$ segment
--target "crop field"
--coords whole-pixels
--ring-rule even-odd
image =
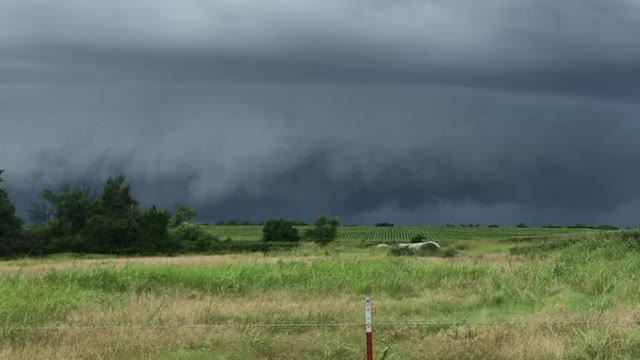
[[[338,241],[347,242],[351,241],[384,243],[407,242],[416,235],[422,235],[429,240],[500,240],[514,238],[539,237],[560,234],[570,234],[583,233],[591,231],[587,229],[547,228],[522,228],[510,227],[492,228],[484,227],[476,228],[453,226],[408,226],[386,227],[360,226],[341,226],[338,232]],[[262,226],[254,225],[212,225],[205,227],[209,232],[223,238],[231,238],[235,240],[260,240],[262,236]],[[311,227],[296,227],[302,232]]]
[[[167,257],[126,258],[59,256],[37,259],[18,259],[0,262],[0,359],[164,359],[169,360],[222,359],[232,360],[273,359],[364,359],[364,296],[373,297],[375,358],[381,360],[384,349],[388,347],[386,360],[451,359],[516,359],[535,360],[640,359],[640,232],[612,232],[561,233],[543,238],[451,240],[449,246],[467,245],[455,257],[389,256],[388,250],[360,245],[332,245],[321,247],[306,242],[301,249],[263,254],[200,255]]]

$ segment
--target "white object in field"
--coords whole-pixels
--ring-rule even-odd
[[[408,248],[414,250],[423,249],[440,250],[441,246],[437,243],[432,241],[428,241],[426,242],[417,243],[403,244],[398,244],[398,247],[403,248]]]
[[[385,244],[380,244],[375,246],[377,248],[389,248],[392,246]]]

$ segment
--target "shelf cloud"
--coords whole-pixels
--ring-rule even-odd
[[[277,215],[309,220],[323,213],[339,215],[347,222],[445,223],[452,222],[515,223],[582,222],[636,225],[640,207],[640,141],[640,52],[635,35],[640,32],[640,5],[633,0],[589,1],[514,0],[396,1],[268,1],[260,5],[244,0],[127,1],[91,2],[76,0],[4,0],[0,6],[0,165],[22,213],[42,188],[81,181],[97,182],[112,174],[125,173],[144,203],[171,207],[184,202],[195,205],[203,221],[235,218],[257,220]]]

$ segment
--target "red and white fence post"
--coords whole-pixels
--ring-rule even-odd
[[[370,297],[365,297],[365,313],[366,335],[366,342],[367,360],[373,360],[373,345],[372,322],[372,305]]]

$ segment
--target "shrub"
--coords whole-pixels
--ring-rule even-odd
[[[263,241],[270,242],[276,241],[291,242],[296,242],[300,240],[300,236],[297,229],[293,227],[293,223],[291,221],[281,218],[276,219],[272,219],[266,222],[263,228]]]
[[[314,228],[309,230],[305,233],[305,237],[313,241],[324,245],[336,239],[339,223],[339,219],[337,218],[330,219],[326,216],[322,216],[318,218],[314,224]]]
[[[528,228],[528,225],[525,223],[523,222],[519,224],[516,226],[519,228]]]
[[[423,235],[419,234],[414,236],[411,238],[411,243],[417,243],[424,242],[426,239],[427,238]]]
[[[204,251],[211,250],[215,243],[219,242],[219,238],[207,232],[199,226],[194,224],[182,223],[182,224],[171,230],[171,238],[176,245],[181,249],[188,252],[195,251]]]

